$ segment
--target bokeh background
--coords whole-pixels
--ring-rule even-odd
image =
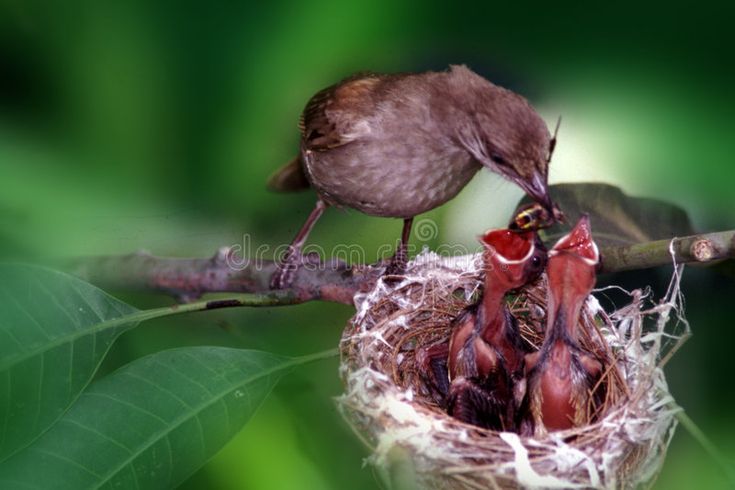
[[[265,191],[267,175],[294,154],[299,140],[295,121],[312,93],[355,71],[413,71],[445,69],[449,63],[465,63],[488,78],[527,96],[551,126],[559,115],[564,115],[550,181],[602,181],[619,185],[630,194],[667,199],[687,208],[698,230],[734,228],[735,70],[732,60],[734,4],[592,3],[465,2],[364,0],[342,1],[200,2],[131,0],[126,2],[6,0],[0,3],[0,259],[44,262],[70,256],[127,253],[143,248],[160,255],[207,256],[224,244],[277,245],[289,240],[313,205],[314,194],[278,195]],[[340,393],[336,360],[308,366],[285,379],[242,433],[183,487],[235,489],[376,489],[372,472],[362,464],[367,454],[336,413],[332,398]],[[735,407],[732,304],[735,279],[718,271],[688,268],[683,285],[694,335],[667,368],[673,394],[731,461],[735,458]],[[347,306],[317,303],[279,309],[223,311],[151,322],[119,340],[102,372],[150,352],[181,345],[212,344],[254,348],[285,354],[303,354],[334,347],[352,310]],[[438,234],[416,245],[462,244],[474,248],[473,237],[485,228],[505,223],[521,192],[491,175],[480,175],[452,202],[428,215],[438,226]],[[316,227],[311,240],[326,248],[342,243],[360,244],[371,259],[381,245],[394,243],[401,223],[331,209]],[[656,489],[728,488],[723,474],[709,456],[680,427]],[[635,288],[652,283],[661,295],[671,269],[606,278]],[[171,302],[168,297],[112,292],[141,308]]]

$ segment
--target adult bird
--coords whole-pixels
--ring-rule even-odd
[[[526,353],[516,320],[511,314],[505,302],[505,294],[537,279],[546,264],[546,251],[534,231],[518,232],[502,229],[488,232],[480,238],[485,248],[483,253],[484,287],[481,299],[477,304],[469,307],[454,321],[448,352],[448,371],[450,384],[447,399],[447,410],[449,414],[468,423],[496,430],[516,430],[517,411],[525,393],[524,374],[524,357]]]
[[[288,287],[302,258],[301,250],[314,224],[328,206],[345,206],[374,216],[402,218],[404,223],[401,239],[387,272],[400,272],[405,265],[407,244],[413,217],[437,207],[454,197],[482,166],[516,183],[553,216],[559,216],[548,193],[548,167],[555,141],[544,122],[526,99],[481,77],[465,66],[452,65],[448,71],[413,74],[357,74],[320,91],[309,100],[300,118],[301,144],[300,154],[269,179],[270,189],[287,191],[313,187],[318,195],[316,206],[292,242],[271,282],[273,288]]]
[[[595,283],[596,271],[600,258],[598,248],[592,239],[589,220],[585,214],[569,234],[560,239],[548,253],[549,258],[547,268],[548,281],[547,324],[545,338],[540,350],[527,356],[527,416],[522,425],[522,433],[539,436],[549,431],[567,429],[587,423],[588,406],[592,398],[598,401],[602,395],[598,389],[596,393],[591,392],[599,380],[602,372],[602,363],[591,353],[583,349],[579,342],[579,320],[581,309]]]

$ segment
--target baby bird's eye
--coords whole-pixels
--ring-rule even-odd
[[[490,158],[495,164],[500,165],[507,165],[508,163],[502,156],[497,153],[491,153]]]

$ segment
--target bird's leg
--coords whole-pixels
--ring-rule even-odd
[[[286,251],[281,258],[276,270],[271,278],[270,285],[271,289],[283,289],[289,286],[293,281],[295,273],[302,260],[301,251],[306,240],[316,222],[323,213],[327,206],[323,200],[318,199],[314,208]]]
[[[402,274],[406,268],[408,259],[407,254],[407,248],[413,222],[413,218],[406,218],[404,221],[400,242],[384,273],[387,275],[393,275]]]

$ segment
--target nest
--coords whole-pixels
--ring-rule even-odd
[[[436,404],[416,367],[416,349],[448,340],[451,320],[478,296],[480,255],[447,258],[425,251],[409,264],[405,278],[379,281],[373,291],[355,297],[357,312],[345,330],[341,343],[341,373],[347,392],[337,399],[340,410],[359,436],[373,450],[369,461],[386,477],[400,467],[414,485],[423,488],[634,488],[652,485],[660,469],[676,425],[676,407],[668,390],[662,367],[688,333],[688,326],[681,316],[678,268],[666,297],[655,305],[645,291],[633,291],[629,305],[607,315],[593,294],[588,298],[579,321],[584,322],[582,346],[604,360],[606,368],[598,387],[605,390],[602,404],[587,407],[589,424],[535,438],[484,429],[458,421]],[[544,277],[509,299],[509,307],[518,321],[524,341],[538,349],[543,340],[546,305],[546,286]]]

